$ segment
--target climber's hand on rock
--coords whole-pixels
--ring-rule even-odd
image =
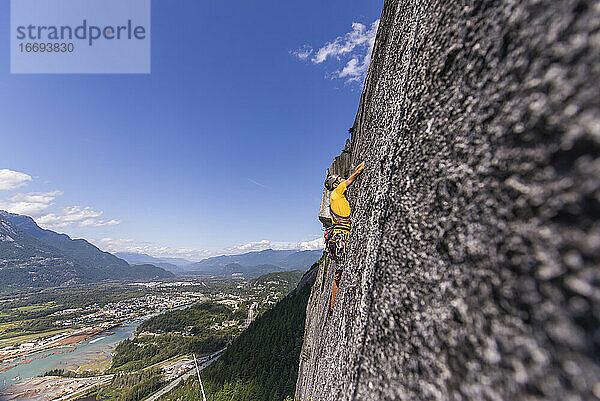
[[[345,183],[347,187],[351,185],[356,177],[363,171],[364,167],[364,162],[365,161],[361,162],[355,170],[345,182]]]

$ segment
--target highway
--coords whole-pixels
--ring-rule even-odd
[[[255,310],[257,306],[258,308],[258,303],[254,302],[249,309],[248,316],[245,322],[243,327],[246,328],[247,328],[254,319],[255,317]]]
[[[195,369],[191,369],[191,370],[187,372],[178,378],[169,383],[167,386],[161,389],[149,397],[143,401],[154,401],[158,399],[163,395],[169,392],[179,384],[183,380],[188,378],[196,373]]]
[[[98,381],[91,384],[74,392],[60,397],[53,400],[57,401],[62,400],[60,401],[74,400],[78,398],[86,393],[96,387],[102,387],[108,385],[112,380],[115,374],[111,374],[107,375],[98,377]]]
[[[191,369],[178,378],[172,381],[165,387],[161,389],[147,398],[144,399],[144,401],[154,401],[158,399],[163,395],[166,394],[175,388],[181,381],[186,379],[191,376],[196,374],[195,368]],[[199,370],[202,370],[218,359],[222,353],[226,349],[223,349],[215,353],[203,358],[204,360],[199,366]]]

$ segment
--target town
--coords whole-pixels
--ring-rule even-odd
[[[22,297],[6,298],[2,304],[2,312],[27,318],[29,313],[44,314],[43,319],[49,323],[45,330],[35,333],[28,333],[13,337],[0,336],[0,378],[2,387],[10,386],[12,381],[19,388],[24,388],[28,391],[50,380],[35,378],[47,372],[36,370],[39,360],[46,358],[62,359],[85,344],[89,347],[99,341],[98,347],[103,346],[101,365],[84,359],[71,363],[68,369],[81,377],[86,371],[98,378],[114,373],[108,372],[118,343],[117,338],[143,339],[162,335],[148,330],[136,330],[144,321],[167,312],[180,310],[204,303],[221,305],[232,311],[230,317],[218,316],[203,330],[211,330],[217,335],[235,335],[247,328],[254,319],[288,293],[300,278],[300,271],[291,273],[268,275],[255,279],[245,279],[241,277],[235,279],[179,277],[177,281],[162,281],[123,283],[101,289],[91,286],[88,290],[91,296],[81,298],[73,297],[73,293],[86,293],[82,289],[69,291],[50,300],[38,294],[32,298]],[[60,388],[60,383],[71,386],[78,382],[82,389],[90,383],[99,384],[98,380],[84,378],[87,380],[55,380],[53,386]],[[179,330],[168,331],[168,336],[193,337],[192,326]],[[164,365],[166,380],[173,379],[175,364]],[[191,365],[177,362],[177,373],[189,370]],[[15,325],[25,327],[28,319],[11,321]],[[96,290],[102,295],[92,296]]]

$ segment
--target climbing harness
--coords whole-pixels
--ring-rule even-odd
[[[339,229],[335,229],[335,225],[326,230],[324,235],[326,248],[327,253],[330,259],[335,262],[338,268],[342,266],[345,259],[346,247],[349,231],[345,229],[343,230]]]
[[[329,256],[336,264],[338,268],[342,266],[345,258],[347,240],[350,231],[351,215],[344,217],[335,213],[330,206],[330,213],[332,222],[332,226],[327,228],[324,235],[327,252]]]

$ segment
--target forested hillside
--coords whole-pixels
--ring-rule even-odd
[[[297,288],[273,307],[258,318],[231,344],[221,358],[202,372],[202,377],[208,401],[231,401],[232,399],[240,401],[281,401],[288,396],[293,396],[298,372],[298,364],[303,337],[306,307],[317,268],[316,263],[304,276]],[[195,377],[188,380],[162,400],[197,400],[202,398],[198,381]]]
[[[231,307],[210,302],[205,302],[185,309],[172,311],[157,315],[142,323],[137,330],[138,334],[146,332],[153,333],[149,335],[139,335],[132,339],[128,339],[120,343],[116,348],[112,363],[112,370],[117,371],[135,371],[165,360],[173,356],[194,353],[198,356],[215,352],[224,348],[233,336],[237,335],[240,330],[237,326],[228,327],[221,330],[214,330],[209,327],[216,323],[231,319],[244,320],[248,310],[240,309],[235,310]]]

